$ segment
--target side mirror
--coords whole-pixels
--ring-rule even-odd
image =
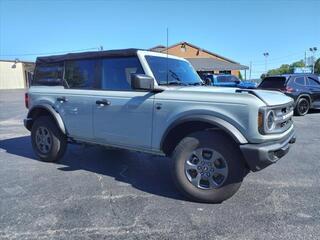
[[[212,85],[212,81],[208,76],[207,79],[206,77],[204,81],[205,85],[209,86]]]
[[[151,77],[147,75],[143,74],[131,74],[131,87],[134,89],[146,90],[153,91],[154,89],[154,79]]]

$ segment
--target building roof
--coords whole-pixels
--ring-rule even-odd
[[[215,71],[213,70],[220,71],[224,71],[239,70],[243,70],[250,69],[246,66],[242,65],[238,63],[234,63],[226,62],[212,58],[188,58],[187,60],[190,62],[197,72],[198,71]]]
[[[10,60],[0,59],[0,62],[6,62],[19,63],[32,64],[36,63],[31,61],[18,60],[20,59],[16,60]]]
[[[166,47],[162,45],[158,45],[149,49],[150,51],[161,52],[166,49]]]
[[[95,51],[85,52],[75,53],[71,53],[60,55],[47,56],[43,57],[38,57],[36,61],[38,63],[50,63],[63,61],[79,59],[87,59],[103,57],[121,57],[136,56],[139,49],[135,49],[132,48],[128,49],[111,50],[103,51]]]
[[[168,46],[168,48],[162,45],[160,45],[150,48],[149,50],[153,51],[162,52],[179,45],[186,44],[184,45],[189,45],[191,47],[198,49],[211,55],[213,55],[217,57],[225,60],[232,63],[239,64],[239,63],[231,59],[225,57],[218,54],[205,49],[199,47],[193,44],[189,43],[185,41],[181,41],[183,42],[180,42],[170,46]]]

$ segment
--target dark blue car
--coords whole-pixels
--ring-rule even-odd
[[[216,75],[212,74],[208,74],[208,75],[203,76],[203,80],[208,81],[209,78],[212,86],[229,87],[234,87],[248,89],[252,89],[257,87],[257,84],[253,82],[247,81],[242,81],[234,75],[226,74],[221,75],[223,74]]]

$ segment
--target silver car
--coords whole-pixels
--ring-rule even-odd
[[[174,182],[184,195],[195,201],[219,203],[227,199],[237,192],[245,176],[251,171],[258,171],[277,161],[288,152],[290,144],[295,143],[295,133],[292,119],[293,111],[293,99],[279,92],[205,86],[195,71],[187,60],[173,56],[148,51],[132,49],[77,53],[56,56],[38,57],[36,63],[35,76],[26,96],[26,105],[30,109],[24,125],[31,131],[32,145],[35,153],[43,161],[56,161],[64,155],[68,143],[84,143],[115,147],[170,157]]]

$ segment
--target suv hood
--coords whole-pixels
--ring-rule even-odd
[[[286,104],[294,100],[291,98],[280,92],[276,91],[272,91],[256,89],[245,89],[226,87],[201,86],[189,86],[187,87],[175,86],[173,87],[169,87],[170,90],[187,91],[191,92],[216,93],[247,94],[251,94],[255,96],[265,103],[269,106],[279,105]]]

